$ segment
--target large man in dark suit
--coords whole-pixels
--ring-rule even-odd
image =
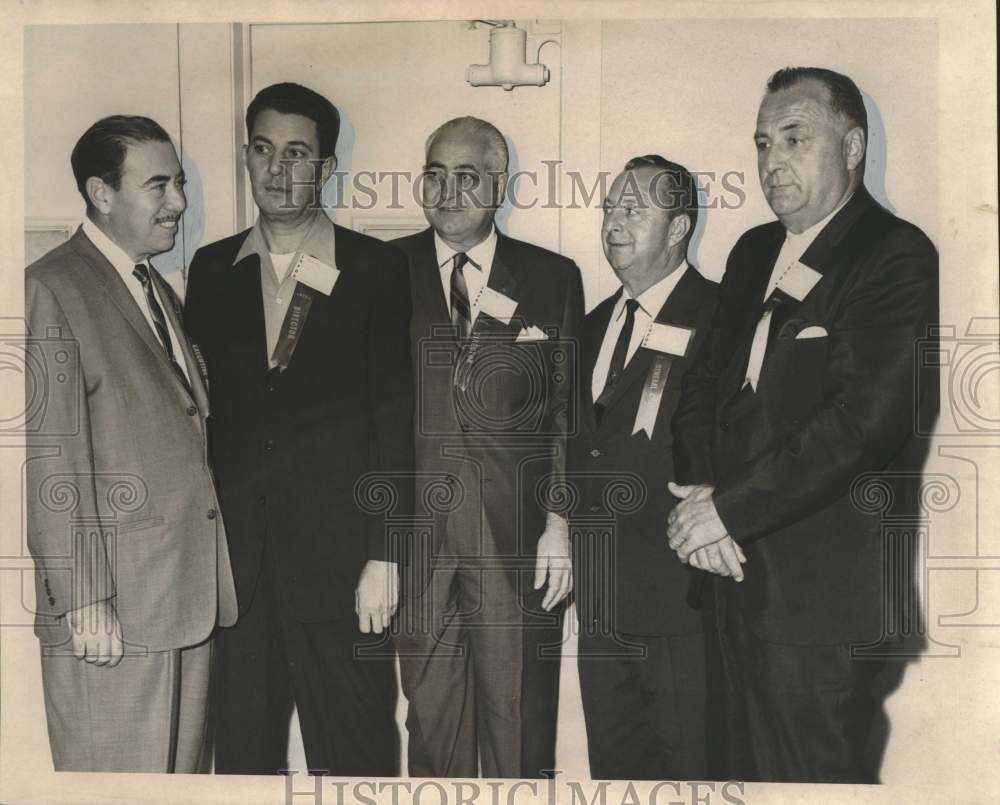
[[[494,224],[495,211],[504,198],[508,151],[502,134],[488,122],[468,117],[446,122],[428,138],[422,188],[429,230],[394,242],[409,258],[414,313],[411,330],[417,387],[417,467],[421,482],[451,484],[448,502],[439,499],[431,538],[413,545],[397,637],[404,693],[409,701],[409,774],[417,776],[458,776],[535,777],[554,767],[562,602],[571,587],[568,528],[547,495],[563,474],[567,432],[573,428],[571,393],[576,371],[575,341],[583,315],[581,277],[572,260],[498,233]],[[435,505],[434,494],[417,496]]]
[[[697,485],[674,489],[685,499],[670,516],[669,539],[681,559],[710,570],[731,562],[735,539],[746,553],[745,582],[718,581],[716,601],[720,640],[716,672],[725,679],[725,755],[715,773],[751,780],[877,782],[883,718],[877,680],[894,648],[883,643],[883,629],[911,584],[906,563],[882,537],[880,518],[864,505],[863,483],[875,473],[893,480],[918,475],[924,453],[915,416],[932,417],[937,399],[915,400],[916,389],[934,387],[917,376],[914,346],[937,316],[937,254],[922,232],[878,206],[862,185],[868,125],[860,92],[848,77],[818,68],[786,68],[772,76],[760,108],[755,135],[761,186],[779,221],[754,228],[741,237],[731,253],[721,289],[718,317],[697,366],[689,373],[674,425],[678,477]],[[913,502],[899,497],[896,515]]]
[[[681,392],[681,382],[708,331],[715,305],[716,287],[686,261],[687,248],[697,221],[697,189],[690,172],[656,155],[629,160],[605,199],[602,235],[605,256],[624,286],[587,316],[582,337],[579,433],[570,443],[567,481],[577,492],[571,521],[574,544],[575,595],[581,626],[578,663],[592,778],[705,779],[706,773],[705,650],[702,616],[686,602],[692,572],[663,544],[663,525],[676,500],[666,488],[673,479],[671,420]]]
[[[412,393],[408,331],[410,307],[406,266],[400,254],[382,243],[332,224],[319,205],[320,188],[333,171],[340,115],[327,99],[298,84],[276,84],[261,91],[247,109],[246,165],[260,215],[254,228],[198,250],[191,265],[185,319],[207,362],[214,410],[212,454],[228,529],[241,616],[236,628],[222,631],[218,640],[216,772],[273,774],[286,766],[288,719],[293,700],[297,707],[309,769],[341,775],[398,775],[398,737],[394,720],[395,682],[391,648],[382,633],[397,604],[398,574],[382,519],[360,508],[355,486],[370,472],[397,484],[400,508],[411,509],[413,456]]]
[[[28,375],[27,542],[36,562],[36,633],[42,641],[42,674],[50,742],[56,771],[193,772],[204,770],[213,627],[236,622],[236,596],[206,445],[207,391],[182,324],[179,299],[149,263],[149,257],[171,249],[186,204],[183,172],[168,134],[146,117],[111,116],[92,125],[74,147],[71,160],[77,186],[86,203],[86,219],[74,236],[26,269],[26,314],[32,337],[26,349],[38,371]]]

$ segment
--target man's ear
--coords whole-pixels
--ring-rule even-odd
[[[323,160],[320,167],[321,171],[320,176],[320,187],[322,187],[329,179],[331,175],[335,172],[337,164],[337,160],[335,155],[331,155]]]
[[[248,168],[247,164],[249,148],[249,144],[244,144],[241,148],[241,152],[243,160],[244,166]]]
[[[85,185],[86,194],[92,206],[99,212],[104,215],[109,214],[112,204],[112,197],[113,189],[104,180],[99,177],[94,176],[87,179]]]
[[[689,215],[685,213],[678,213],[673,217],[668,226],[668,244],[671,248],[684,240],[690,230],[691,226],[691,219]]]
[[[506,171],[497,173],[492,171],[489,176],[494,177],[494,187],[493,204],[498,208],[504,203],[506,188],[508,180],[508,175]]]
[[[866,146],[865,135],[861,127],[855,126],[845,133],[843,140],[843,149],[847,167],[851,171],[856,170],[863,160],[866,152]]]

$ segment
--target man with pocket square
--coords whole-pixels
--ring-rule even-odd
[[[779,220],[747,231],[732,250],[721,287],[719,311],[698,365],[688,374],[674,426],[679,504],[669,517],[668,538],[680,560],[716,573],[732,565],[737,547],[746,553],[743,584],[717,578],[712,598],[717,634],[709,673],[725,683],[715,775],[749,780],[877,783],[886,730],[880,688],[895,668],[886,658],[905,653],[889,628],[906,604],[913,582],[883,536],[881,516],[864,505],[864,484],[874,476],[887,478],[896,489],[893,514],[914,511],[913,481],[918,481],[927,446],[922,438],[936,411],[933,377],[919,378],[914,346],[937,318],[937,253],[924,233],[877,205],[862,185],[869,128],[861,93],[848,77],[820,68],[785,68],[771,76],[758,115],[755,137],[762,190]],[[926,399],[917,399],[917,389],[931,390]]]
[[[413,300],[411,338],[418,395],[416,433],[417,470],[430,482],[450,485],[450,505],[439,505],[430,542],[415,544],[406,573],[397,638],[403,690],[408,699],[409,769],[410,776],[489,777],[538,777],[554,769],[562,604],[572,586],[567,523],[546,501],[546,490],[563,478],[567,434],[573,428],[572,392],[575,375],[575,341],[584,312],[579,270],[570,259],[499,233],[493,221],[506,191],[508,152],[503,135],[487,121],[465,116],[444,123],[428,137],[422,181],[423,202],[430,229],[393,242],[408,256]]]

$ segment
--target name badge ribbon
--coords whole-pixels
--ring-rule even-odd
[[[472,304],[473,310],[483,313],[505,325],[509,325],[518,306],[516,301],[488,286],[484,286],[480,291]],[[467,388],[468,382],[475,356],[481,346],[482,332],[474,327],[467,343],[463,346],[454,375],[454,385],[464,392]]]
[[[695,336],[695,330],[671,325],[653,322],[642,343],[642,347],[657,352],[648,372],[633,427],[632,436],[643,431],[648,439],[652,438],[664,389],[675,358],[685,356]]]
[[[311,306],[318,292],[330,296],[340,272],[334,267],[327,264],[308,254],[301,253],[294,262],[290,274],[297,282],[292,298],[282,324],[277,343],[271,357],[279,372],[283,372],[288,366],[305,326]]]

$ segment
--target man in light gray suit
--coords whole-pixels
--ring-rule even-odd
[[[87,217],[74,236],[26,269],[27,364],[41,367],[42,386],[29,382],[28,394],[42,403],[28,406],[27,541],[36,563],[36,633],[42,642],[42,674],[50,742],[56,771],[196,772],[204,767],[212,631],[217,624],[230,625],[236,620],[236,601],[225,535],[207,455],[208,398],[199,362],[183,330],[179,301],[147,259],[172,247],[185,204],[183,172],[168,134],[149,118],[116,116],[99,120],[78,140],[71,161],[78,188],[86,201]]]

